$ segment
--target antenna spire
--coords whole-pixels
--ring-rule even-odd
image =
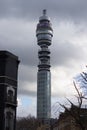
[[[45,8],[43,11],[43,15],[46,15],[47,10]]]

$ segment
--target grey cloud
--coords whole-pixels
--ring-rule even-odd
[[[28,66],[23,65],[20,65],[19,68],[19,72],[20,82],[24,82],[25,81],[31,83],[35,83],[36,82],[37,72],[37,66],[31,66],[31,67],[27,65]]]
[[[55,66],[59,66],[57,65],[62,66],[66,66],[64,67],[71,65],[72,65],[72,59],[74,62],[78,61],[82,61],[80,60],[84,59],[84,52],[80,46],[78,46],[80,45],[76,43],[76,45],[71,43],[66,42],[62,43],[56,44],[58,42],[54,43],[54,46],[52,46],[52,52],[51,50],[52,56],[52,64]]]
[[[84,20],[87,17],[85,12],[86,10],[87,13],[85,5],[83,10],[81,9],[80,11],[80,5],[82,9],[84,4],[86,4],[86,1],[81,1],[83,2],[82,4],[80,0],[75,1],[72,2],[74,3],[70,3],[70,0],[66,0],[66,4],[65,1],[65,0],[58,1],[56,0],[52,1],[46,0],[42,1],[38,0],[36,2],[36,4],[34,0],[31,1],[27,0],[25,1],[21,0],[17,1],[19,0],[2,0],[4,1],[0,1],[0,17],[5,18],[6,22],[6,23],[2,21],[2,23],[0,23],[0,49],[2,49],[10,51],[18,56],[21,62],[20,62],[19,79],[19,89],[18,94],[32,95],[35,96],[36,92],[34,90],[30,90],[30,86],[31,88],[33,82],[36,87],[36,76],[38,60],[38,54],[37,56],[38,48],[36,42],[35,35],[35,31],[36,23],[33,22],[34,19],[36,21],[41,14],[41,12],[43,8],[47,8],[49,13],[48,13],[54,20],[59,17],[62,18],[66,17],[66,18],[70,17],[75,18],[83,18],[84,16]],[[65,41],[64,43],[58,43],[57,39],[55,40],[54,41],[53,45],[51,48],[51,65],[55,67],[56,66],[62,66],[66,67],[71,64],[72,59],[73,60],[76,62],[80,60],[82,60],[83,57],[81,53],[80,52],[84,53],[81,47],[76,44],[76,45],[69,43]],[[29,84],[29,88],[26,88],[24,82],[28,82]],[[10,21],[12,17],[15,17],[12,22],[12,24]],[[57,26],[58,25],[54,25],[56,29],[58,29]],[[29,22],[29,25],[26,26],[27,22]],[[18,19],[21,18],[21,19],[19,22]],[[7,22],[6,18],[9,20]],[[23,21],[25,20],[23,19],[29,19],[27,20]],[[9,17],[9,19],[8,19],[7,17]],[[79,6],[79,10],[78,8]],[[32,23],[31,21],[32,19]],[[33,25],[34,23],[34,27]]]
[[[37,86],[37,83],[36,83],[37,80],[36,80],[36,78],[34,79],[34,81],[29,81],[33,79],[31,72],[30,72],[29,77],[24,77],[27,78],[24,80],[24,79],[22,80],[22,78],[21,77],[19,78],[19,82],[18,82],[18,95],[26,95],[26,96],[36,96],[37,92],[36,92],[36,86]],[[23,74],[21,73],[19,74],[26,75],[26,73]],[[35,75],[36,75],[34,72]],[[31,75],[30,74],[31,74]],[[27,79],[27,80],[26,80]]]
[[[72,0],[74,1],[66,0],[53,0],[55,1],[45,0],[44,1],[38,0],[34,1],[34,0],[31,1],[27,0],[12,0],[14,1],[8,0],[4,0],[2,1],[0,0],[0,16],[3,17],[15,17],[29,19],[27,18],[34,20],[37,18],[38,14],[40,15],[41,12],[40,12],[43,8],[47,8],[51,16],[55,18],[56,17],[60,19],[61,18],[69,19],[68,18],[75,20],[74,19],[82,20],[87,19],[87,14],[86,16],[87,8],[87,1],[85,0],[81,1],[83,0]]]
[[[29,89],[29,91],[25,89],[21,88],[23,89],[18,90],[18,95],[23,95],[32,97],[36,97],[37,93],[34,91],[30,91]]]
[[[30,47],[28,46],[24,47],[21,45],[18,49],[16,45],[15,48],[11,48],[11,46],[6,47],[5,45],[5,47],[1,47],[1,50],[7,50],[13,53],[19,57],[20,63],[21,64],[26,65],[24,66],[35,67],[36,66],[37,68],[38,61],[37,57],[38,57],[37,53],[37,49],[33,48],[34,47]]]
[[[1,30],[0,35],[0,49],[8,50],[15,54],[19,57],[20,63],[19,74],[20,82],[22,82],[26,81],[31,83],[36,81],[36,76],[38,61],[39,63],[38,56],[38,48],[36,39],[35,34],[35,28],[33,27],[33,23],[26,26],[24,26],[28,23],[21,21],[6,21],[5,23],[1,22],[0,29]],[[85,54],[84,53],[79,45],[79,44],[74,45],[74,44],[67,42],[62,43],[58,43],[58,38],[56,39],[54,39],[53,44],[50,48],[51,48],[51,65],[54,66],[61,66],[68,67],[72,60],[77,61],[84,59],[82,58],[83,56],[80,52],[82,51],[83,54]],[[58,28],[59,27],[55,28],[58,29]],[[33,29],[32,30],[32,31],[29,30]],[[29,25],[29,29],[28,27]],[[78,50],[80,51],[77,51]]]
[[[23,64],[31,67],[32,66],[36,66],[36,65],[38,61],[37,62],[38,58],[37,60],[38,54],[37,55],[38,50],[37,45],[36,39],[37,40],[35,36],[36,35],[35,32],[34,23],[29,23],[24,21],[16,20],[17,19],[11,20],[10,19],[8,20],[0,21],[0,48],[1,49],[10,51],[15,54],[18,55],[21,62],[21,64]]]

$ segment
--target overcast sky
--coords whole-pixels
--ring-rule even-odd
[[[53,27],[54,32],[54,36],[52,40],[52,45],[50,46],[51,54],[51,66],[52,82],[52,105],[56,102],[61,100],[64,102],[63,98],[72,96],[74,93],[74,89],[72,84],[73,78],[74,77],[79,73],[83,71],[87,63],[87,8],[87,0],[32,0],[0,0],[0,49],[3,50],[7,50],[18,56],[20,61],[21,61],[19,66],[18,85],[18,99],[19,103],[18,108],[18,116],[26,116],[31,113],[32,115],[36,115],[36,98],[37,80],[37,76],[38,54],[37,53],[39,48],[37,45],[36,32],[36,26],[38,22],[39,18],[42,14],[42,9],[47,9],[47,15],[51,18],[51,22]]]

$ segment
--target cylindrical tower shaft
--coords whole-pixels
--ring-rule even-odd
[[[37,118],[40,119],[49,119],[51,116],[51,79],[50,66],[51,68],[50,61],[50,50],[48,48],[51,44],[52,40],[53,32],[49,17],[46,14],[46,10],[43,10],[43,17],[42,15],[39,19],[39,23],[37,25],[36,33],[37,39],[37,43],[40,47],[39,51],[38,52],[39,63],[38,65],[37,82]]]

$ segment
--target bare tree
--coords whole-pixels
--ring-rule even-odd
[[[66,111],[67,111],[70,116],[74,119],[76,125],[77,124],[81,130],[87,130],[87,124],[86,126],[87,119],[87,109],[85,109],[86,111],[84,112],[86,112],[84,115],[82,111],[83,109],[82,108],[83,100],[86,99],[87,99],[82,92],[81,93],[77,87],[75,82],[73,82],[76,92],[77,92],[77,97],[76,95],[77,101],[77,105],[72,102],[72,101],[68,99],[66,100],[70,103],[71,107],[72,108],[69,108],[64,105],[60,104],[65,110]],[[85,81],[87,80],[83,77]],[[82,74],[81,76],[83,76]]]
[[[85,72],[83,72],[78,75],[80,76],[77,76],[76,82],[78,83],[80,87],[83,91],[84,98],[87,99],[86,96],[87,98],[87,73]]]
[[[16,130],[37,130],[38,124],[38,120],[34,117],[30,115],[26,117],[21,117],[17,119],[17,126]]]

